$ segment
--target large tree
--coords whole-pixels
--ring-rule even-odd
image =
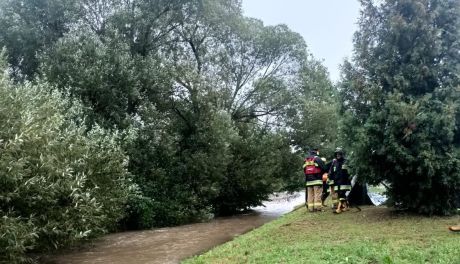
[[[162,53],[164,65],[163,71],[170,73],[170,91],[165,90],[161,100],[153,100],[157,109],[170,117],[169,134],[175,134],[178,146],[176,153],[169,157],[174,158],[176,168],[164,169],[169,178],[180,181],[192,200],[185,199],[187,206],[194,211],[205,209],[209,204],[213,212],[220,214],[234,212],[258,204],[280,185],[275,173],[282,158],[278,151],[286,142],[277,139],[277,135],[269,130],[273,123],[277,123],[288,102],[290,84],[298,71],[305,52],[305,44],[299,35],[294,33],[284,26],[266,27],[259,21],[242,17],[239,1],[203,1],[207,4],[197,5],[193,2],[186,5],[177,26],[168,34],[172,41]],[[155,178],[151,177],[151,172],[141,169],[140,173],[143,179],[155,186]],[[164,199],[172,199],[172,194],[163,194]],[[272,163],[270,170],[262,167]],[[259,140],[263,138],[267,141],[262,144]],[[265,148],[261,149],[261,143]]]
[[[316,101],[316,108],[324,109],[319,116],[311,116],[308,108],[312,98],[330,97],[331,86],[323,66],[309,57],[303,38],[284,25],[266,26],[260,21],[242,16],[241,0],[157,0],[153,1],[139,0],[7,1],[2,3],[5,26],[0,25],[0,45],[7,45],[11,65],[17,80],[43,78],[71,97],[79,99],[84,106],[85,120],[89,128],[97,123],[105,128],[134,129],[133,140],[124,145],[124,149],[129,156],[129,169],[140,188],[135,196],[130,197],[129,216],[124,222],[131,227],[144,227],[185,223],[210,214],[233,213],[261,203],[272,192],[284,187],[287,179],[292,190],[296,187],[295,172],[300,166],[300,155],[291,151],[291,145],[315,144],[328,138],[333,124],[334,107],[329,99],[324,102]],[[328,129],[317,129],[326,124]]]
[[[458,101],[460,54],[460,3],[456,1],[424,0],[388,0],[381,2],[363,0],[359,31],[355,34],[354,45],[355,52],[352,62],[345,62],[343,69],[343,78],[340,86],[342,102],[342,139],[347,142],[354,171],[360,178],[372,183],[384,182],[388,184],[388,192],[394,205],[417,212],[431,214],[447,214],[455,208],[455,196],[460,187],[459,154],[456,148],[458,144]]]

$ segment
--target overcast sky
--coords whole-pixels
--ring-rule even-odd
[[[309,48],[309,50],[317,59],[324,59],[324,65],[328,68],[332,80],[336,82],[339,78],[339,66],[345,57],[350,57],[352,53],[352,37],[354,32],[357,28],[356,24],[359,14],[359,4],[357,0],[243,0],[243,10],[245,15],[251,17],[260,19],[267,25],[286,24],[292,30],[301,34],[304,38]]]

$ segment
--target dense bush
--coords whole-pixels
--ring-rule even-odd
[[[81,118],[81,107],[74,103],[73,107],[61,94],[52,90],[47,83],[16,85],[9,80],[5,63],[3,63],[0,72],[0,211],[1,215],[0,238],[0,260],[12,262],[21,261],[29,250],[47,250],[69,245],[105,232],[115,226],[124,213],[124,208],[131,186],[126,169],[127,159],[116,142],[120,137],[116,134],[111,134],[95,126],[92,130],[87,131]]]
[[[240,132],[238,137],[234,139],[230,147],[231,153],[224,177],[218,183],[219,193],[213,201],[214,212],[220,215],[224,215],[233,214],[249,208],[255,206],[261,205],[261,202],[267,200],[269,195],[275,190],[280,190],[283,182],[283,175],[290,174],[295,166],[290,168],[282,167],[283,163],[283,149],[288,146],[281,136],[266,130],[261,129],[255,126],[245,124],[240,126]],[[286,168],[288,171],[281,171]],[[292,157],[288,155],[287,158]]]

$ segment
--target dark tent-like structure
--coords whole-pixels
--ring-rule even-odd
[[[378,206],[384,203],[387,199],[384,195],[377,193],[370,193],[368,189],[368,185],[366,184],[362,184],[356,181],[355,181],[351,190],[348,195],[348,200],[351,204],[356,205],[373,205]]]

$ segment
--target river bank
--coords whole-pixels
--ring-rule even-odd
[[[364,207],[362,211],[353,210],[336,216],[329,211],[318,213],[308,213],[304,207],[297,210],[235,239],[204,254],[185,261],[186,264],[207,263],[354,263],[448,263],[456,264],[460,263],[460,235],[449,231],[448,226],[460,222],[460,216],[448,217],[424,217],[395,212],[385,207]]]
[[[251,213],[229,217],[216,218],[209,222],[186,225],[176,227],[118,233],[110,234],[94,242],[94,246],[68,253],[49,257],[42,261],[46,263],[65,264],[100,263],[123,264],[128,263],[132,264],[177,263],[184,259],[207,251],[212,248],[273,220],[293,210],[295,206],[303,203],[305,198],[304,193],[300,192],[290,195],[285,193],[271,196],[271,201],[264,202],[264,206],[254,207]]]

